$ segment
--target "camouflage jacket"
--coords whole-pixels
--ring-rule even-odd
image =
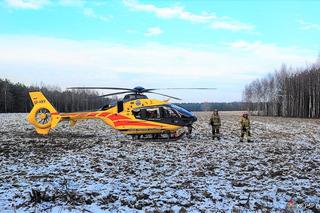
[[[212,118],[211,116],[209,124],[212,126],[221,126],[221,120],[219,115],[212,115]]]
[[[240,122],[241,128],[250,128],[250,122],[249,118],[241,117]]]

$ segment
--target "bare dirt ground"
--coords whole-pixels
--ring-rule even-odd
[[[162,212],[254,212],[281,212],[285,210],[297,212],[319,212],[320,204],[320,122],[316,120],[285,118],[251,117],[254,143],[239,143],[239,113],[221,113],[223,124],[222,131],[223,137],[221,141],[212,141],[208,122],[210,113],[196,113],[198,118],[192,139],[185,138],[174,142],[145,142],[133,141],[129,138],[106,126],[101,121],[89,121],[79,122],[75,128],[71,128],[66,123],[62,123],[48,136],[36,135],[32,126],[27,123],[25,114],[0,114],[0,212],[32,212],[42,210],[49,212],[101,212],[106,211],[117,212],[122,211],[137,212],[141,211]]]

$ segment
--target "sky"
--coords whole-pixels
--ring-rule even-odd
[[[254,79],[263,77],[280,68],[282,64],[294,67],[304,67],[315,62],[319,56],[320,50],[320,1],[292,1],[288,0],[276,1],[231,0],[225,1],[194,0],[180,1],[169,0],[155,1],[133,0],[98,0],[1,0],[0,5],[0,78],[6,78],[13,82],[19,82],[29,85],[50,85],[65,88],[71,86],[103,86],[126,87],[142,86],[146,88],[185,87],[213,87],[218,89],[210,91],[158,91],[182,98],[184,102],[204,102],[241,101],[243,88]]]

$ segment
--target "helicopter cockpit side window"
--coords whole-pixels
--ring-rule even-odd
[[[147,118],[147,114],[146,109],[141,109],[140,112],[141,119],[146,119]]]
[[[144,108],[134,109],[132,112],[134,116],[138,119],[153,120],[161,119],[160,118],[160,111],[159,107],[147,107],[149,108]]]
[[[147,118],[150,119],[158,119],[160,118],[159,107],[153,107],[155,108],[150,108],[146,109],[147,113]]]
[[[133,108],[132,113],[136,118],[141,119],[141,111],[140,113],[141,109],[134,109]]]
[[[132,112],[135,117],[135,118],[140,119],[146,119],[147,117],[147,113],[146,109],[142,108],[138,108],[140,109],[133,109]]]
[[[175,111],[172,109],[168,107],[163,107],[163,112],[162,110],[163,116],[163,118],[179,118],[179,114]]]

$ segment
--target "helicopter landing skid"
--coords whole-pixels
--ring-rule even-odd
[[[165,134],[152,134],[136,135],[132,135],[132,139],[136,141],[151,141],[155,142],[166,141],[176,141],[182,138],[185,134],[185,132],[182,132],[182,133],[178,135],[177,133],[169,134],[171,133]]]

